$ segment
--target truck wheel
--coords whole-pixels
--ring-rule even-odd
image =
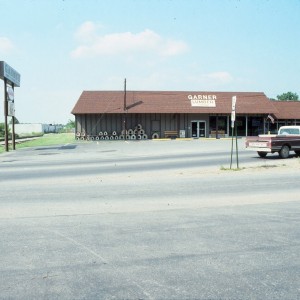
[[[286,145],[284,145],[279,152],[279,156],[284,159],[288,158],[289,156],[289,150],[290,150],[288,146]]]
[[[298,151],[295,151],[295,154],[298,156],[300,156],[300,151],[296,150]]]
[[[265,158],[267,156],[267,152],[263,152],[259,151],[257,152],[258,154],[261,158]]]

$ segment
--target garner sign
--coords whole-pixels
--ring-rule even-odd
[[[216,107],[216,102],[217,96],[215,95],[188,95],[188,98],[191,102],[191,106],[198,107]]]

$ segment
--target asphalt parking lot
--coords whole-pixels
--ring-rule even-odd
[[[239,140],[240,171],[229,170],[231,140],[195,140],[185,141],[171,141],[113,142],[81,142],[72,144],[24,149],[0,155],[0,219],[1,233],[0,260],[0,299],[300,299],[299,277],[300,273],[300,220],[300,167],[299,158],[292,156],[286,160],[280,160],[275,154],[263,159],[243,149],[243,141]]]

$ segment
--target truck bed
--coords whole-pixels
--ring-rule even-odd
[[[260,135],[258,136],[250,137],[246,137],[245,145],[247,150],[248,149],[253,151],[257,151],[260,156],[266,156],[261,153],[270,153],[281,152],[284,146],[288,151],[295,151],[297,155],[300,150],[300,135]]]

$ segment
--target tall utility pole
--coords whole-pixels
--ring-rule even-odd
[[[126,79],[125,77],[124,84],[124,112],[126,112],[127,105],[126,102]]]
[[[123,112],[124,110],[123,117],[123,128],[124,138],[126,141],[126,114],[127,110],[126,95],[126,79],[125,77],[124,84],[124,103]]]

